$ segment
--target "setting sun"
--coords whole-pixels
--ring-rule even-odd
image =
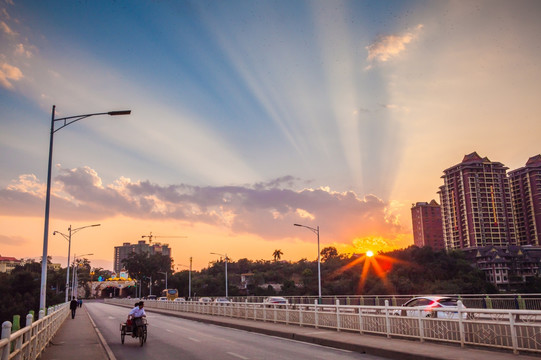
[[[369,249],[366,253],[367,258],[368,257],[370,257],[374,256],[374,253],[370,250]]]

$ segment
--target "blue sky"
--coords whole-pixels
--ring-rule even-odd
[[[436,198],[442,170],[460,162],[465,154],[475,151],[513,169],[524,165],[528,158],[541,152],[539,145],[541,26],[537,19],[541,5],[536,1],[438,1],[101,1],[2,1],[0,17],[0,162],[0,240],[2,256],[28,257],[41,255],[48,140],[52,104],[57,105],[57,117],[131,108],[132,115],[124,117],[92,117],[61,130],[55,136],[51,231],[100,221],[102,226],[92,234],[81,232],[80,252],[94,252],[99,237],[97,261],[112,262],[113,245],[138,240],[142,234],[187,235],[192,240],[173,250],[177,257],[198,254],[200,267],[209,262],[209,252],[228,252],[232,257],[270,258],[274,249],[281,248],[286,259],[314,258],[313,235],[292,227],[294,221],[322,228],[322,241],[345,252],[408,246],[411,242],[410,204]],[[66,244],[55,239],[49,252],[61,260]]]

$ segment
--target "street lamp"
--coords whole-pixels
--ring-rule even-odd
[[[76,233],[78,231],[88,227],[96,227],[102,225],[100,224],[93,224],[95,225],[90,225],[81,227],[74,229],[72,229],[71,224],[68,230],[70,235],[66,235],[61,232],[57,231],[53,231],[53,235],[59,234],[63,236],[69,243],[68,248],[67,269],[66,283],[65,292],[66,290],[65,298],[65,302],[67,302],[69,297],[69,278],[70,258],[70,254],[71,240],[72,234]]]
[[[211,252],[210,254],[218,255],[219,256],[223,256],[225,260],[225,288],[226,292],[225,297],[228,298],[228,282],[227,267],[228,259],[227,254],[223,254],[215,253]]]
[[[318,296],[319,298],[318,303],[322,304],[321,303],[322,294],[321,293],[321,269],[320,254],[320,250],[319,229],[319,225],[315,228],[299,224],[294,224],[294,226],[303,227],[308,229],[313,232],[317,235],[318,251]]]
[[[168,289],[168,272],[157,272],[163,274],[165,275],[165,289]]]
[[[185,265],[179,264],[177,264],[177,266],[181,266],[189,268],[189,294],[188,299],[191,299],[191,283],[192,261],[192,257],[190,257],[190,265],[189,267]]]
[[[77,294],[78,283],[77,268],[76,262],[77,258],[81,258],[84,256],[95,255],[92,253],[88,253],[90,254],[82,254],[84,255],[76,256],[74,253],[74,259],[73,264],[74,268],[73,272],[72,289],[72,298],[74,298],[74,294],[78,295]]]
[[[117,116],[120,115],[127,115],[131,114],[131,110],[115,111],[79,115],[55,119],[55,105],[53,105],[52,110],[50,136],[50,141],[48,161],[48,169],[46,195],[44,231],[41,278],[40,297],[40,309],[45,309],[46,303],[46,291],[47,269],[48,243],[49,219],[50,198],[51,180],[52,157],[53,153],[53,143],[54,133],[67,126],[75,122],[92,116],[103,115]],[[63,122],[59,128],[55,129],[55,122]]]

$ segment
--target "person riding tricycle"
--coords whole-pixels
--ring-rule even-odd
[[[146,314],[144,310],[144,301],[139,301],[141,302],[136,303],[134,308],[129,312],[128,317],[126,323],[121,324],[121,341],[123,345],[125,335],[131,333],[132,337],[138,337],[140,342],[141,347],[146,342],[147,334],[147,329]]]

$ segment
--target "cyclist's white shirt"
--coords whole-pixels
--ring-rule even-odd
[[[129,315],[131,315],[136,318],[143,317],[141,316],[146,316],[146,314],[144,308],[142,308],[136,307],[130,311]]]

